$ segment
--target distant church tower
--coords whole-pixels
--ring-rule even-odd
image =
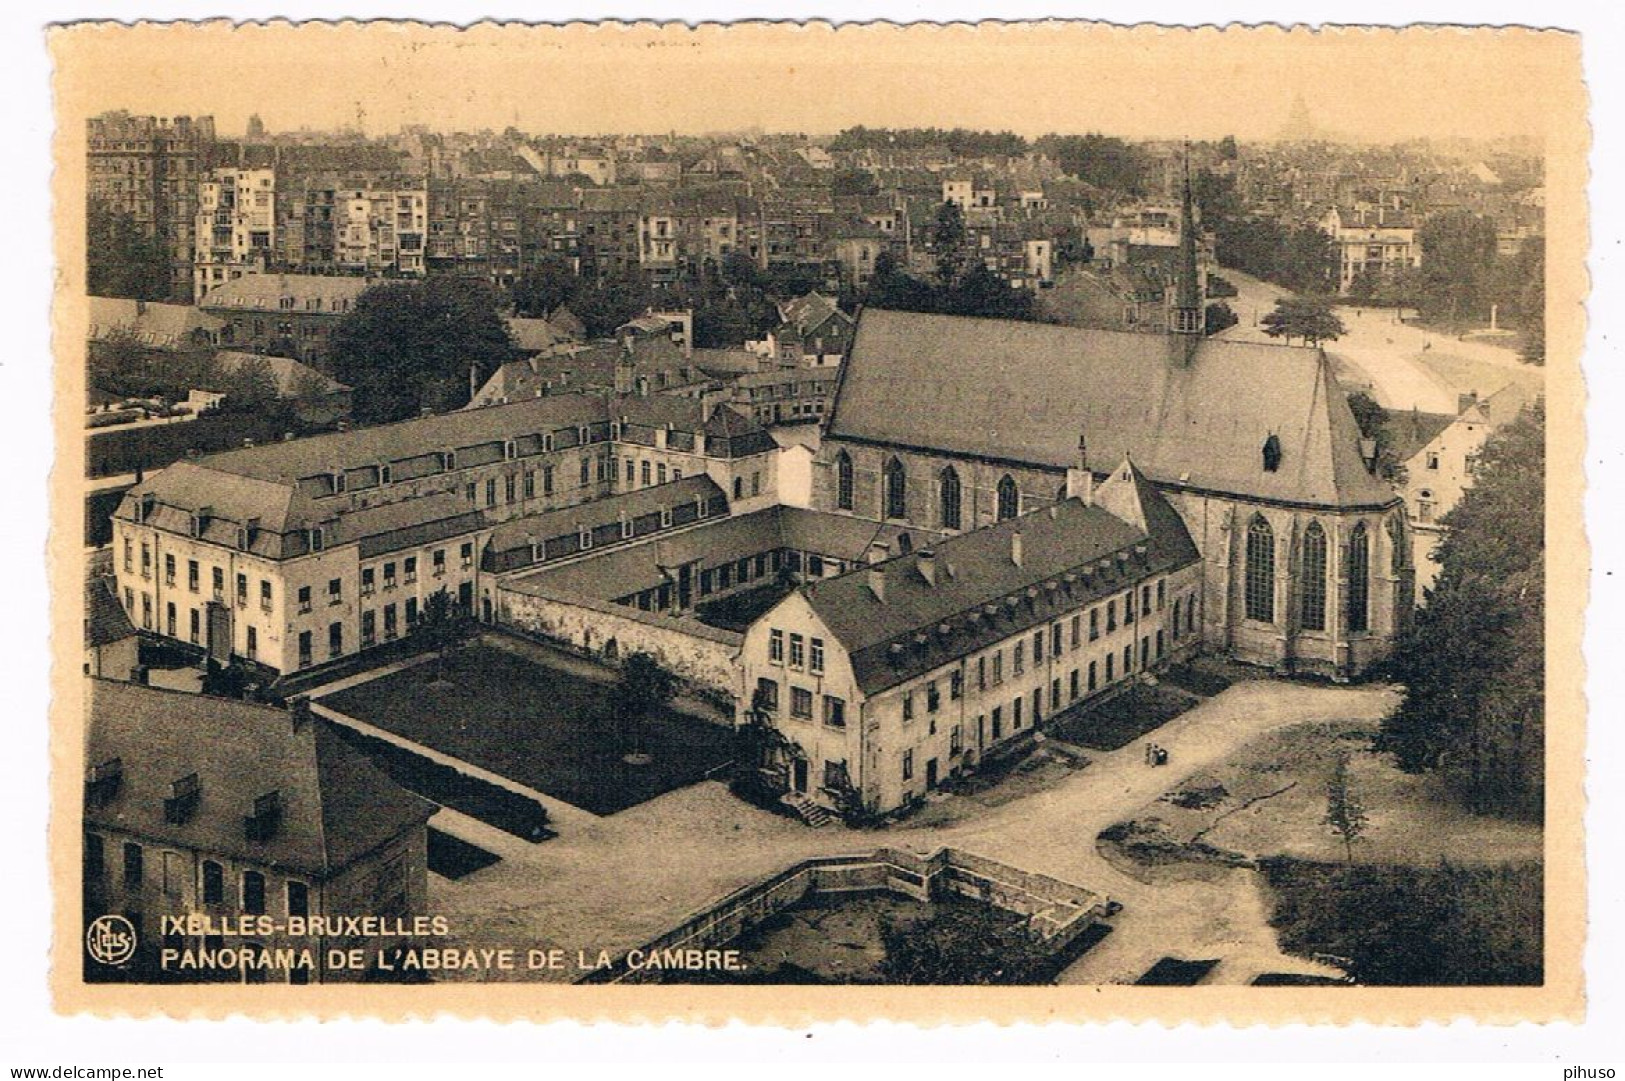
[[[1176,272],[1175,293],[1168,323],[1171,334],[1191,339],[1192,345],[1186,348],[1187,360],[1196,340],[1200,340],[1205,328],[1203,291],[1197,259],[1196,232],[1188,156],[1183,183],[1179,243],[1179,258]]]

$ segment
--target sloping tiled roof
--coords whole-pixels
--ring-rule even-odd
[[[598,421],[607,421],[608,410],[602,397],[574,394],[547,397],[485,408],[459,411],[221,453],[201,458],[198,463],[216,471],[283,483],[330,470],[333,466],[351,467],[412,457],[440,449],[448,449]]]
[[[832,633],[848,649],[857,681],[866,694],[874,694],[972,651],[1047,621],[1096,597],[1106,598],[1148,575],[1184,567],[1200,558],[1187,531],[1167,502],[1146,484],[1149,533],[1120,520],[1103,507],[1070,500],[988,527],[944,540],[932,549],[935,571],[930,584],[922,574],[920,551],[805,586],[802,593]],[[883,600],[870,588],[870,570],[883,576]],[[1022,561],[1013,561],[1013,534],[1022,534]]]
[[[341,393],[351,388],[294,359],[277,356],[266,356],[238,351],[222,350],[215,353],[214,361],[224,373],[234,373],[245,364],[263,362],[267,367],[276,385],[279,397],[294,398],[305,387],[318,388],[321,394]]]
[[[1411,458],[1453,423],[1457,418],[1448,414],[1425,413],[1418,411],[1390,411],[1385,428],[1390,438],[1395,456],[1402,463]]]
[[[544,352],[573,339],[557,330],[545,319],[510,317],[506,321],[517,347],[522,350],[534,352]]]
[[[1080,433],[1094,462],[1131,458],[1154,481],[1267,500],[1337,507],[1387,505],[1397,497],[1366,469],[1359,453],[1359,433],[1340,387],[1319,350],[1204,338],[1186,364],[1181,343],[1166,336],[870,309],[861,318],[827,427],[830,442],[851,438],[1062,469],[1073,461]],[[1261,448],[1272,433],[1280,441],[1282,456],[1277,471],[1265,470]]]
[[[85,584],[85,644],[87,648],[106,645],[135,636],[137,631],[114,593],[112,581],[106,578],[89,578]]]
[[[163,348],[173,348],[192,344],[195,332],[212,335],[224,326],[224,320],[191,306],[92,296],[88,298],[89,340],[104,340],[118,330],[132,335],[142,344]]]
[[[339,310],[334,302],[344,301],[350,304],[376,282],[357,277],[293,274],[247,274],[242,277],[222,283],[207,293],[200,304],[206,308],[246,309],[277,312],[283,298],[292,298],[296,305],[288,311],[294,314],[309,314],[313,311],[329,314]],[[321,306],[316,309],[307,308],[306,301],[317,300]]]
[[[668,582],[664,569],[700,561],[709,567],[785,547],[850,562],[860,559],[875,540],[890,545],[904,529],[857,518],[777,505],[748,514],[730,517],[595,556],[507,578],[503,586],[527,593],[612,601]]]
[[[115,796],[103,803],[91,800],[85,808],[85,825],[127,832],[182,847],[316,877],[330,876],[405,831],[424,825],[435,806],[397,786],[358,752],[346,745],[323,721],[312,719],[296,726],[288,711],[233,700],[164,691],[125,683],[89,680],[89,721],[84,753],[87,768],[119,758],[123,777]],[[244,822],[258,798],[276,791],[282,815],[270,838],[261,841],[247,839]],[[166,822],[165,803],[174,782],[196,773],[201,797],[194,812],[182,823]]]
[[[708,475],[698,474],[675,481],[508,520],[492,529],[489,545],[499,552],[529,544],[532,537],[543,539],[624,519],[631,520],[652,512],[703,499],[716,509],[714,513],[725,513],[728,502],[725,494]]]

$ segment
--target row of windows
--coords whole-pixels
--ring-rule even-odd
[[[1275,576],[1276,572],[1275,530],[1262,515],[1255,515],[1247,528],[1245,553],[1244,606],[1246,619],[1273,624],[1276,620]],[[1318,521],[1312,521],[1305,529],[1301,551],[1298,621],[1304,629],[1322,631],[1328,628],[1327,578],[1329,562],[1327,533]],[[1369,532],[1364,522],[1358,522],[1350,533],[1346,558],[1347,586],[1344,598],[1345,627],[1351,632],[1368,631],[1371,565]],[[1396,540],[1394,558],[1397,565],[1402,556]]]
[[[889,457],[882,468],[881,495],[885,518],[905,520],[908,516],[908,485],[905,467],[899,458]],[[958,471],[952,466],[947,466],[937,475],[939,525],[944,529],[963,529],[963,486]],[[838,509],[853,510],[855,501],[855,485],[854,464],[850,455],[843,450],[836,458],[837,484],[836,502]],[[1020,513],[1021,498],[1018,486],[1011,474],[1004,474],[996,484],[996,521],[1003,521],[1017,517]]]
[[[266,913],[266,878],[262,872],[245,869],[239,878],[237,898],[243,914],[262,915]],[[141,889],[146,883],[148,874],[144,847],[135,841],[122,844],[121,882],[126,890]],[[161,856],[159,884],[165,893],[179,898],[184,891],[184,881],[189,875],[186,858],[177,852],[164,851]],[[200,897],[204,905],[226,905],[225,870],[218,861],[204,859],[201,864]],[[86,832],[84,848],[84,873],[87,881],[101,879],[107,872],[105,839],[98,833]],[[307,883],[289,880],[286,885],[287,915],[294,916],[309,916],[309,891]]]
[[[225,569],[214,565],[210,570],[210,587],[214,599],[224,602],[226,584]],[[246,607],[249,600],[249,576],[239,572],[235,577],[235,602],[238,607]],[[163,558],[164,585],[174,587],[178,582],[178,561],[174,554],[165,554]],[[187,589],[193,593],[201,593],[201,566],[198,560],[187,560]],[[145,540],[140,543],[140,577],[151,579],[152,574],[152,546]],[[273,586],[269,580],[260,579],[258,583],[258,598],[261,609],[268,611],[272,608]],[[134,540],[126,537],[123,546],[123,565],[126,573],[135,573]]]
[[[781,707],[780,682],[767,676],[758,679],[753,709],[772,714],[778,713]],[[789,717],[810,722],[813,718],[814,694],[812,690],[790,683],[789,692]],[[824,695],[821,722],[830,728],[844,728],[846,724],[845,700],[836,696]]]
[[[786,658],[786,634],[781,628],[771,628],[769,635],[769,662],[781,666],[787,663],[790,668],[800,671],[804,668],[815,676],[824,672],[825,644],[822,638],[814,636],[809,638],[800,633],[792,632],[788,634],[788,662]]]

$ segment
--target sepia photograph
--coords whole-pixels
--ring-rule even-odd
[[[1584,927],[1581,655],[1587,553],[1580,523],[1587,116],[1576,35],[1542,30],[1166,29],[1055,22],[941,26],[246,24],[57,25],[54,29],[57,433],[52,580],[56,646],[53,834],[58,1008],[289,1016],[446,1010],[476,1016],[1030,1016],[1256,1020],[1576,1017]]]

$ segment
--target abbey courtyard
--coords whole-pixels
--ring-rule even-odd
[[[911,310],[864,302],[837,259],[829,285],[780,304],[775,329],[737,350],[698,347],[693,309],[653,305],[595,337],[562,305],[542,319],[508,315],[510,356],[467,367],[465,404],[193,448],[116,478],[86,581],[87,909],[157,923],[194,912],[262,918],[248,956],[289,954],[312,913],[435,918],[437,945],[462,957],[538,951],[620,959],[585,973],[550,965],[441,966],[435,979],[642,979],[628,957],[738,954],[746,975],[782,953],[781,978],[880,980],[898,912],[933,920],[969,896],[1051,945],[1041,978],[1068,981],[1340,982],[1361,964],[1293,940],[1281,901],[1347,861],[1417,868],[1494,846],[1504,862],[1539,860],[1539,826],[1479,820],[1439,805],[1425,783],[1370,747],[1401,695],[1386,674],[1426,602],[1447,512],[1471,486],[1474,455],[1540,393],[1514,358],[1462,339],[1455,383],[1415,358],[1399,311],[1337,304],[1348,342],[1282,343],[1259,314],[1281,291],[1217,263],[1196,209],[1188,158],[1169,177],[1170,205],[1126,211],[1100,239],[1114,293],[1112,326],[1054,315],[1098,286],[1089,270],[1000,287],[1054,295],[1050,320]],[[418,965],[346,933],[324,936],[329,957],[370,956],[368,964],[236,965],[245,980],[390,979]],[[282,310],[349,312],[316,275],[247,273],[215,298],[263,287]],[[221,956],[220,936],[180,934],[171,954]],[[977,218],[976,193],[944,180],[943,205]],[[850,895],[868,898],[827,926],[805,914]],[[1243,317],[1215,326],[1215,297],[1232,296]],[[1327,826],[1336,786],[1345,792],[1342,833]],[[1351,782],[1372,813],[1347,814]],[[1379,428],[1356,396],[1383,402]]]

